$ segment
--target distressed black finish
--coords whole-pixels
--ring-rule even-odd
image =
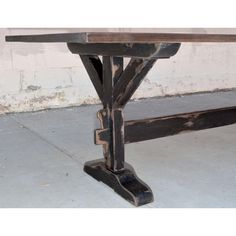
[[[115,67],[117,67],[115,71],[115,74],[113,80],[114,78],[114,82],[113,83],[115,87],[117,83],[120,78],[121,74],[123,73],[124,67],[124,59],[123,57],[119,57],[115,56],[117,57],[113,57],[113,63]]]
[[[106,50],[102,49],[102,64],[97,56],[80,55],[82,60],[95,87],[97,92],[99,92],[103,107],[97,114],[102,130],[106,130],[105,135],[105,139],[95,132],[95,143],[103,145],[103,150],[104,158],[103,162],[89,162],[85,164],[85,171],[92,176],[102,181],[111,187],[123,197],[137,206],[153,201],[152,192],[148,186],[139,179],[133,170],[129,165],[125,163],[124,152],[125,137],[123,111],[124,107],[154,64],[161,54],[169,57],[176,53],[180,46],[179,44],[164,44],[158,45],[152,53],[152,56],[148,58],[139,58],[144,55],[143,49],[143,45],[135,45],[135,51],[130,51],[131,54],[116,48],[118,45],[112,45],[113,47],[107,47]],[[133,52],[139,57],[131,58],[128,65],[124,69],[123,60],[123,56],[127,55],[131,57]],[[94,45],[87,45],[84,50],[87,48],[90,54],[92,50],[98,50]],[[74,53],[80,51],[76,51],[68,44],[69,49]],[[108,48],[113,52],[107,53]],[[112,56],[103,54],[115,54]],[[118,54],[116,50],[120,50]],[[100,54],[101,51],[96,52]]]
[[[125,143],[129,143],[163,137],[184,132],[207,129],[236,123],[236,107],[225,108],[154,118],[132,121],[124,121],[123,113],[123,109],[131,97],[137,89],[149,71],[155,63],[157,59],[162,59],[169,58],[175,55],[178,51],[182,42],[236,42],[236,35],[210,34],[183,34],[161,33],[129,33],[86,32],[82,33],[59,34],[6,36],[6,41],[13,42],[65,42],[72,53],[80,55],[82,61],[102,103],[103,107],[97,114],[99,120],[101,125],[101,129],[95,130],[94,142],[103,146],[104,159],[94,161],[85,163],[84,171],[96,179],[108,185],[124,198],[136,206],[139,206],[153,201],[153,195],[151,189],[142,181],[137,176],[133,168],[125,162],[124,151]],[[124,69],[123,57],[131,58],[129,64]],[[102,61],[98,58],[102,55]]]
[[[153,201],[153,194],[149,186],[144,183],[143,181],[138,178],[133,168],[129,164],[125,163],[124,170],[115,173],[109,170],[105,165],[103,159],[99,159],[101,160],[96,160],[85,163],[84,170],[87,173],[97,180],[102,182],[106,184],[110,187],[116,192],[128,201],[136,206],[140,206],[149,203]]]
[[[156,61],[156,59],[148,59],[150,60],[144,59],[138,59],[134,58],[136,59],[131,59],[125,70],[121,76],[114,90],[114,107],[124,107],[126,104],[130,99],[139,86],[146,75],[152,67]]]
[[[169,136],[192,131],[195,131],[213,128],[229,125],[236,123],[236,107],[230,107],[226,108],[222,108],[196,112],[186,113],[168,116],[138,120],[126,121],[124,131],[125,129],[125,143],[129,143],[143,141],[158,138]],[[98,144],[97,141],[105,143],[105,142],[109,142],[109,138],[107,134],[107,130],[103,129],[99,129],[95,131],[95,143]]]
[[[76,43],[68,43],[68,47],[71,52],[75,54],[86,55],[95,55],[124,57],[147,58],[151,57],[154,58],[168,58],[176,54],[181,44],[177,43],[167,43],[145,44],[122,44],[114,43],[110,44],[100,43],[82,44]]]
[[[99,97],[102,102],[103,100],[103,89],[102,85],[103,81],[103,67],[101,62],[98,56],[88,55],[81,55],[80,57],[89,76],[94,86]]]
[[[104,96],[103,103],[104,108],[103,113],[105,113],[104,117],[106,120],[101,121],[102,124],[106,124],[106,128],[108,128],[109,135],[110,139],[106,152],[107,156],[105,156],[106,162],[107,167],[113,171],[118,171],[124,168],[124,124],[122,110],[120,109],[113,109],[113,95],[115,79],[119,73],[121,64],[117,62],[115,57],[105,56],[103,58],[103,76],[104,80],[103,87],[103,92]]]

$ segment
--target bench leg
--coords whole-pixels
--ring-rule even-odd
[[[153,201],[153,195],[150,187],[138,178],[133,168],[129,164],[125,163],[124,156],[124,131],[123,108],[137,88],[146,74],[154,63],[156,61],[152,59],[147,61],[141,59],[133,60],[132,58],[130,64],[123,71],[123,58],[104,56],[102,62],[100,62],[98,57],[81,56],[85,67],[89,68],[89,75],[95,86],[98,84],[97,90],[102,101],[103,105],[103,109],[98,112],[98,117],[100,121],[102,129],[106,129],[108,131],[106,141],[99,141],[95,134],[95,143],[103,145],[104,159],[95,160],[85,163],[84,171],[99,181],[101,181],[110,187],[121,196],[136,206],[144,205]]]

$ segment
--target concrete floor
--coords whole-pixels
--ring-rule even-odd
[[[93,129],[98,125],[94,114],[101,106],[84,106],[84,107],[60,109],[31,113],[12,114],[0,116],[0,207],[113,207],[133,207],[104,184],[96,181],[83,172],[83,165],[85,161],[102,158],[102,147],[93,145]],[[126,160],[134,166],[140,178],[144,180],[153,190],[155,201],[143,207],[236,207],[236,125],[232,125],[213,129],[190,133],[137,143],[126,145]],[[125,111],[125,119],[135,119],[212,108],[235,105],[236,97],[236,92],[220,92],[222,93],[203,94],[173,98],[149,99],[130,103]]]

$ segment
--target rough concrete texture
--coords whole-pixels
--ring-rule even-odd
[[[0,113],[37,110],[55,107],[65,107],[74,105],[89,104],[95,104],[99,102],[97,96],[78,55],[72,55],[69,51],[64,43],[55,44],[15,43],[4,42],[5,35],[14,34],[29,34],[67,32],[92,31],[125,31],[131,32],[135,31],[142,32],[188,32],[211,33],[236,33],[236,29],[128,29],[117,29],[0,29]],[[139,98],[191,93],[199,91],[211,91],[217,89],[236,88],[235,73],[236,44],[228,43],[209,43],[205,44],[195,43],[184,43],[177,54],[169,60],[159,60],[147,76],[143,83],[135,94],[133,98]]]
[[[98,126],[94,116],[100,106],[94,105],[74,108],[58,109],[40,112],[5,115],[0,116],[0,207],[133,207],[105,185],[96,181],[83,172],[83,165],[85,161],[102,158],[102,147],[93,145],[93,129]],[[139,176],[152,188],[155,198],[154,202],[143,207],[236,207],[236,141],[235,137],[236,131],[236,125],[229,126],[212,129],[126,145],[126,161],[133,165]],[[149,99],[130,103],[125,110],[125,119],[137,119],[212,108],[235,105],[236,92],[223,92],[225,93],[203,94],[175,98]]]

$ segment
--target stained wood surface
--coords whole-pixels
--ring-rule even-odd
[[[236,34],[207,34],[185,33],[135,33],[99,32],[86,32],[82,33],[69,33],[51,34],[29,35],[18,35],[6,36],[6,41],[11,42],[55,42],[78,43],[150,43],[167,42],[171,43],[192,42],[236,42]]]

